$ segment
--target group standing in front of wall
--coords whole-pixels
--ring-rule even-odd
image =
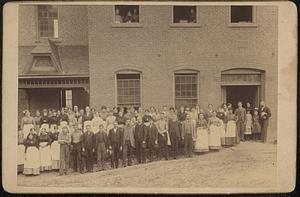
[[[219,150],[223,147],[235,146],[241,141],[250,140],[266,142],[268,123],[271,113],[269,109],[262,100],[258,108],[252,108],[248,102],[244,108],[242,102],[238,102],[237,107],[234,112],[231,103],[221,105],[217,110],[210,103],[206,111],[197,106],[191,108],[183,106],[177,111],[172,107],[163,106],[161,110],[156,110],[153,106],[149,109],[121,108],[114,107],[113,109],[103,106],[99,112],[93,108],[87,107],[79,110],[77,105],[72,108],[64,108],[60,110],[44,109],[41,115],[38,110],[35,117],[31,116],[29,110],[25,110],[20,126],[18,144],[18,171],[26,175],[38,175],[41,171],[58,170],[60,175],[67,174],[72,170],[80,173],[105,170],[120,167],[120,160],[123,167],[165,159],[177,159],[182,156],[189,157],[202,153]],[[110,159],[110,167],[106,164]]]

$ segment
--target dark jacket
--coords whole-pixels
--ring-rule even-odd
[[[267,120],[271,117],[271,112],[269,108],[270,107],[265,106],[262,110],[262,108],[261,106],[259,110],[260,120],[262,120],[260,121]],[[262,112],[266,113],[262,116]]]
[[[103,131],[100,132],[100,131],[96,133],[95,136],[95,143],[97,147],[98,143],[104,143],[106,148],[108,148],[108,139],[107,134]]]
[[[121,146],[121,145],[123,141],[122,136],[123,138],[123,133],[122,129],[118,128],[117,128],[115,132],[113,127],[110,131],[109,129],[108,140],[109,145],[116,144],[120,146]]]
[[[135,127],[134,134],[135,141],[138,142],[145,141],[146,139],[146,135],[144,127],[144,124],[139,125],[138,123]]]
[[[146,140],[150,141],[154,141],[157,140],[158,136],[158,131],[156,125],[153,123],[149,126],[144,125],[144,128],[143,128],[146,135]]]
[[[184,112],[178,112],[177,117],[178,121],[182,122],[185,121],[186,117],[187,114]]]
[[[170,120],[169,123],[169,133],[170,137],[174,137],[181,138],[180,131],[180,123],[178,121],[174,121]]]
[[[91,132],[87,132],[87,130],[83,135],[82,140],[82,144],[83,148],[87,149],[88,148],[94,148],[95,146],[95,137],[94,133],[90,131]]]

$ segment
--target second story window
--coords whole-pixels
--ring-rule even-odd
[[[52,37],[53,38],[58,38],[58,11],[57,6],[47,5],[38,5],[38,33],[40,38]]]
[[[231,23],[252,23],[254,22],[253,11],[253,6],[231,6],[231,20],[230,18]]]
[[[115,8],[115,23],[138,23],[140,22],[139,7],[138,5],[116,5]]]
[[[173,23],[197,23],[197,11],[196,6],[173,6]]]

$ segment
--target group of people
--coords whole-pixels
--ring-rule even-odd
[[[144,163],[164,159],[176,159],[183,154],[186,157],[192,157],[193,153],[200,153],[218,150],[222,147],[234,146],[245,140],[261,140],[265,143],[268,124],[268,120],[271,116],[270,110],[262,100],[260,108],[252,108],[248,102],[245,109],[240,101],[234,112],[231,104],[223,104],[216,110],[212,104],[208,104],[208,109],[204,111],[197,106],[191,108],[182,106],[178,111],[171,107],[164,106],[159,111],[152,107],[144,110],[140,107],[136,109],[132,107],[127,109],[115,107],[111,109],[102,105],[101,111],[88,107],[79,110],[78,106],[64,108],[60,110],[44,109],[41,115],[38,110],[35,117],[31,116],[29,110],[25,110],[20,126],[18,144],[18,171],[26,175],[38,175],[42,171],[58,169],[60,175],[68,174],[70,168],[81,173],[109,169],[105,162],[110,158],[111,168],[118,168],[120,159],[123,167],[139,163]]]
[[[120,11],[117,7],[115,10],[115,22],[118,23],[138,23],[139,21],[139,17],[138,10],[136,8],[132,11],[128,10],[125,15],[121,15],[120,12]]]

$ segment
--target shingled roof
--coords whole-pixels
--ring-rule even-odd
[[[69,46],[61,45],[57,44],[50,40],[48,42],[40,43],[35,46],[19,46],[19,77],[26,76],[54,76],[52,75],[59,76],[86,75],[90,74],[89,73],[89,65],[88,46],[79,45],[73,46]],[[37,61],[41,57],[49,57],[51,64],[55,69],[52,69],[51,72],[42,71],[37,71],[32,69],[35,65]],[[43,62],[38,65],[43,67]],[[49,66],[48,64],[44,67]]]

